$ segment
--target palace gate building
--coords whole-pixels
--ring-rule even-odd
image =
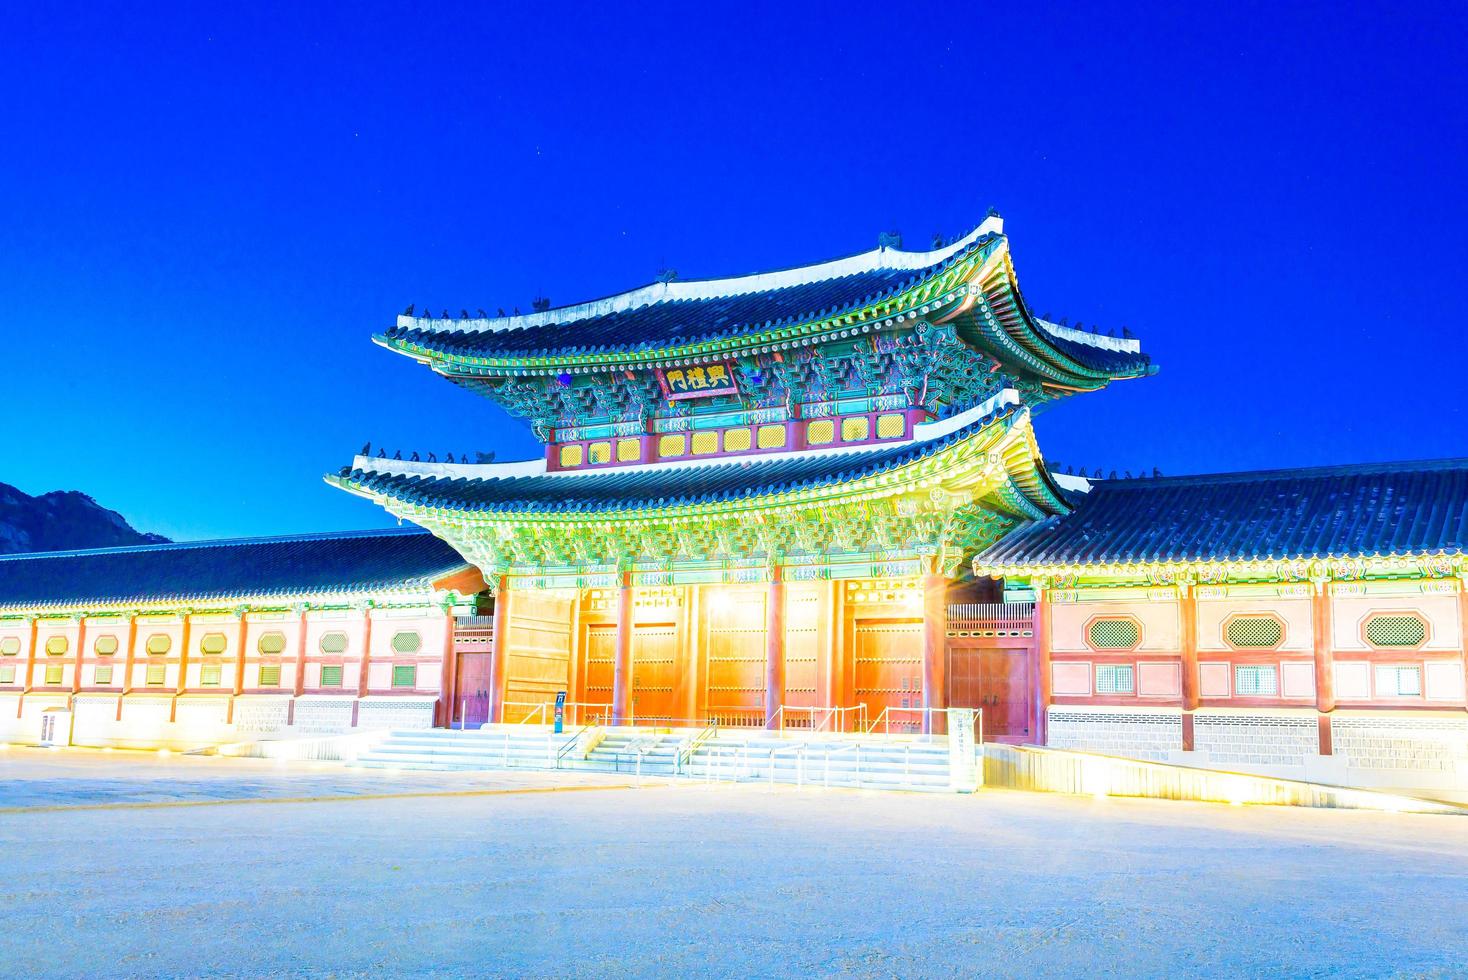
[[[374,340],[502,407],[544,443],[539,458],[507,463],[366,451],[327,482],[371,500],[416,529],[0,558],[0,739],[26,740],[46,708],[75,707],[79,740],[95,744],[186,743],[193,739],[541,720],[562,691],[573,721],[627,725],[926,730],[942,725],[941,707],[982,708],[985,738],[1358,784],[1468,787],[1468,724],[1463,687],[1468,460],[1159,479],[1087,480],[1053,474],[1037,449],[1034,419],[1055,401],[1154,373],[1139,341],[1084,332],[1036,316],[1021,294],[1003,222],[994,214],[964,238],[921,253],[893,246],[803,268],[719,280],[667,280],[592,302],[503,317],[405,314]]]

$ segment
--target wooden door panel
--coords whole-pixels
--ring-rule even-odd
[[[856,703],[866,703],[870,720],[875,720],[884,709],[894,709],[889,713],[891,731],[915,731],[921,728],[921,713],[901,710],[922,707],[922,627],[920,623],[867,623],[858,621],[854,628],[853,687]]]
[[[677,715],[674,709],[674,694],[676,683],[677,630],[672,624],[638,626],[633,635],[631,697],[633,718],[637,724],[667,723]]]
[[[587,625],[580,700],[586,704],[605,706],[587,708],[577,713],[585,716],[576,718],[578,723],[592,720],[595,713],[609,713],[612,700],[617,629],[614,624]]]
[[[459,653],[457,657],[456,703],[452,705],[452,716],[455,725],[465,727],[476,727],[488,722],[493,657],[492,653]]]

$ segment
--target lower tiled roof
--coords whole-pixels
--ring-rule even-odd
[[[448,543],[417,527],[265,538],[237,539],[79,551],[0,556],[0,609],[125,605],[304,595],[418,590],[467,567],[467,563]]]
[[[1421,554],[1460,554],[1468,547],[1468,458],[1151,479],[1098,481],[1070,515],[1042,520],[1014,533],[977,556],[976,567],[1071,566],[1126,563],[1269,560]]]

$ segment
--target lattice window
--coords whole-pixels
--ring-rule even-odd
[[[15,684],[16,670],[15,666],[7,666],[5,667],[0,667],[0,684]]]
[[[906,432],[905,417],[901,414],[894,413],[881,415],[877,418],[877,438],[882,439],[901,438]]]
[[[870,423],[868,418],[864,416],[856,416],[843,419],[841,427],[841,438],[843,442],[866,441],[870,435]]]
[[[1227,622],[1226,637],[1230,645],[1241,648],[1274,648],[1279,646],[1283,638],[1283,625],[1278,619],[1268,616],[1248,615],[1234,617]]]
[[[416,686],[416,665],[394,665],[392,673],[392,687],[397,688],[405,687],[409,689]]]
[[[1366,639],[1373,645],[1379,647],[1410,648],[1420,646],[1426,640],[1426,625],[1420,617],[1409,615],[1374,615],[1367,620],[1365,630]]]
[[[47,685],[58,685],[62,683],[64,668],[60,665],[53,665],[45,667],[44,683]]]
[[[611,461],[612,446],[610,442],[603,441],[593,443],[588,446],[588,461],[592,464],[604,464]]]
[[[339,665],[322,665],[320,675],[320,686],[325,687],[341,687],[343,676],[343,668]]]
[[[281,674],[281,667],[278,665],[261,665],[258,670],[258,687],[275,687],[279,686]]]
[[[682,433],[677,434],[667,434],[660,437],[658,445],[658,452],[660,457],[676,457],[683,456],[686,452],[686,438]]]
[[[1114,618],[1093,620],[1088,628],[1088,639],[1091,646],[1096,649],[1133,649],[1139,644],[1140,630],[1138,623],[1132,619]]]
[[[222,668],[220,664],[203,664],[200,669],[200,682],[201,686],[218,686],[221,684],[222,672]]]
[[[719,437],[718,432],[708,431],[702,431],[693,433],[692,440],[692,455],[708,455],[718,453]]]
[[[147,666],[145,677],[145,684],[149,686],[161,686],[165,683],[166,675],[166,666],[159,664]]]
[[[69,646],[68,638],[64,636],[52,636],[47,639],[44,649],[48,656],[61,656],[67,653]]]
[[[336,654],[343,653],[348,647],[348,638],[346,633],[340,631],[326,632],[320,637],[319,646],[321,652],[327,654]]]
[[[757,431],[757,445],[759,449],[771,449],[784,447],[786,440],[786,431],[784,425],[765,425],[759,427]]]
[[[1099,695],[1129,695],[1135,692],[1134,666],[1130,665],[1101,664],[1096,666],[1096,678],[1095,693]]]
[[[1414,665],[1377,665],[1375,669],[1376,685],[1376,693],[1378,697],[1418,697],[1422,696],[1421,667]]]
[[[262,634],[257,641],[257,648],[261,654],[278,655],[284,651],[286,644],[286,638],[283,633],[275,631]]]
[[[120,646],[116,636],[108,635],[103,635],[97,637],[94,643],[94,651],[97,655],[106,656],[114,655]]]
[[[113,668],[111,665],[94,667],[93,678],[94,685],[111,685],[113,676]]]
[[[747,428],[728,429],[724,435],[724,451],[729,452],[740,452],[749,450],[751,446],[751,430]]]
[[[20,641],[18,637],[10,636],[0,639],[0,655],[7,656],[16,656],[20,649]]]
[[[578,445],[563,445],[559,451],[559,466],[564,467],[576,467],[582,464],[584,456],[583,446]]]
[[[208,655],[218,655],[224,653],[227,647],[227,639],[223,633],[209,633],[202,637],[200,643],[200,653]]]
[[[1242,665],[1235,665],[1234,674],[1234,695],[1240,697],[1278,697],[1278,678],[1276,668],[1272,665]]]
[[[807,442],[812,445],[825,445],[834,442],[835,436],[835,425],[833,421],[828,419],[824,419],[810,422],[807,427]]]
[[[145,644],[145,649],[148,655],[159,656],[166,655],[171,648],[171,637],[167,634],[154,634],[148,638]]]
[[[636,438],[625,438],[617,440],[617,458],[619,462],[633,462],[641,459],[641,441]]]
[[[391,643],[392,648],[395,652],[409,654],[418,652],[421,647],[421,638],[419,633],[414,631],[401,631],[394,634]]]

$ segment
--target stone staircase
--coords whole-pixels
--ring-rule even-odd
[[[554,734],[544,727],[509,725],[466,731],[426,730],[398,731],[358,757],[352,765],[376,769],[458,770],[559,769],[625,774],[630,777],[674,777],[707,782],[758,782],[873,789],[949,791],[949,757],[946,739],[926,742],[917,739],[767,732],[760,730],[721,730],[712,735],[692,729],[606,728]],[[570,744],[580,735],[581,745]]]

